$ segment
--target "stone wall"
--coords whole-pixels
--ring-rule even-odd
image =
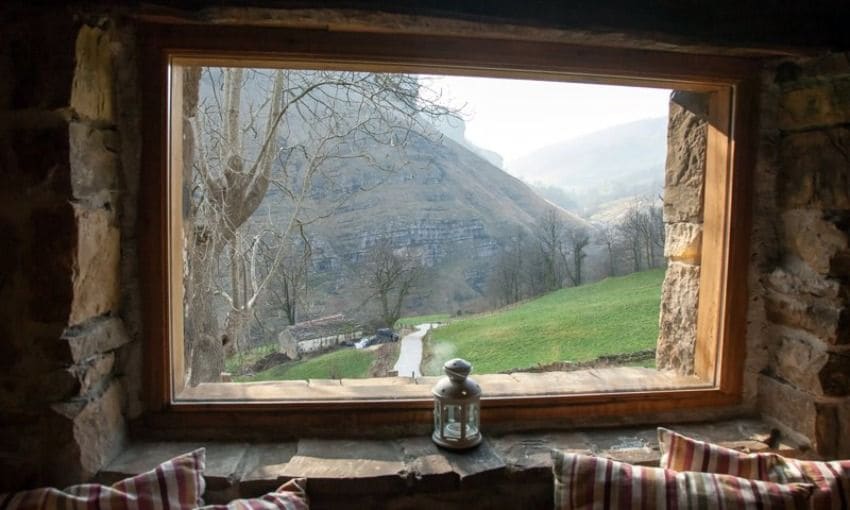
[[[122,174],[125,139],[117,127],[127,121],[116,91],[116,62],[127,62],[128,48],[112,23],[72,15],[62,9],[50,12],[24,12],[0,28],[0,220],[0,376],[0,434],[0,490],[46,483],[63,484],[86,480],[119,452],[125,440],[126,391],[120,377],[130,340],[122,314],[122,300],[130,292],[121,286],[121,265],[128,259],[122,250],[121,199],[125,180]]]
[[[779,104],[769,143],[762,154],[765,165],[760,176],[769,181],[775,177],[774,202],[756,216],[771,214],[777,249],[771,265],[761,273],[758,284],[764,296],[764,339],[768,358],[758,382],[760,410],[788,430],[807,437],[817,452],[826,456],[850,457],[850,282],[850,147],[850,59],[846,53],[829,56],[779,64],[765,87],[775,89]]]
[[[675,90],[671,96],[669,112],[663,214],[665,229],[665,243],[664,252],[668,265],[662,288],[656,361],[657,369],[673,370],[682,375],[693,374],[703,225],[703,203],[706,154],[708,99],[705,94]]]

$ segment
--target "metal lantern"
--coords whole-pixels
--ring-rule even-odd
[[[467,377],[473,368],[470,363],[462,359],[452,359],[443,364],[446,375],[431,389],[434,396],[434,431],[432,435],[433,441],[440,446],[451,449],[464,449],[476,446],[481,442],[482,437],[480,431],[479,415],[481,390],[479,385]]]

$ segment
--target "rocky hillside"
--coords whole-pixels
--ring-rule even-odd
[[[421,313],[479,309],[485,304],[483,295],[491,266],[501,244],[520,229],[528,230],[552,206],[521,181],[504,172],[467,148],[436,132],[411,136],[401,151],[376,144],[370,151],[375,159],[393,158],[392,171],[383,171],[362,158],[343,159],[329,164],[328,177],[316,180],[307,208],[318,216],[327,216],[306,226],[305,230],[313,248],[311,283],[311,316],[340,312],[357,315],[362,310],[362,265],[370,248],[381,238],[389,238],[395,249],[407,248],[420,259],[427,272],[422,284],[410,301],[405,313]],[[271,217],[282,221],[291,214],[290,203],[280,192],[272,188],[256,215],[259,222]],[[567,224],[585,224],[579,217],[560,210]]]

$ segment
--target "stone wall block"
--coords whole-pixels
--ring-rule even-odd
[[[112,57],[110,49],[110,36],[107,31],[84,24],[79,31],[76,42],[76,64],[71,95],[71,106],[77,114],[86,119],[114,123],[114,98]]]
[[[784,130],[797,130],[846,123],[850,123],[850,76],[840,76],[830,80],[825,80],[788,87],[781,95],[780,102],[779,127]]]
[[[782,213],[785,246],[794,254],[804,261],[817,272],[825,275],[834,273],[836,269],[841,269],[843,264],[833,264],[833,259],[839,256],[839,261],[848,251],[848,238],[847,233],[837,228],[835,224],[825,219],[821,211],[809,209],[795,209]]]
[[[123,346],[116,351],[116,373],[126,393],[127,403],[125,414],[131,420],[140,417],[144,410],[144,391],[143,360],[144,356],[141,341],[134,341]]]
[[[845,306],[838,300],[821,298],[803,294],[785,294],[768,288],[765,297],[766,317],[773,323],[794,328],[799,328],[816,336],[823,342],[834,345],[840,345],[847,344],[850,339],[850,314]]]
[[[115,357],[114,353],[107,353],[107,354],[95,356],[79,364],[74,366],[71,370],[79,382],[80,386],[79,394],[86,395],[98,391],[101,386],[110,378],[115,361]]]
[[[816,437],[815,403],[812,397],[788,384],[783,383],[763,374],[759,379],[760,392],[759,397],[759,409],[762,414],[772,418],[778,422],[812,440]]]
[[[780,165],[778,198],[779,204],[786,208],[814,208],[847,210],[850,206],[850,129],[843,127],[797,133],[785,136],[780,151]]]
[[[816,272],[808,265],[801,260],[793,257],[786,256],[781,267],[773,269],[766,277],[766,286],[776,292],[789,295],[802,295],[828,299],[837,301],[841,299],[842,293],[841,283],[837,280],[824,277]]]
[[[759,400],[759,410],[766,416],[785,427],[808,438],[814,450],[818,455],[828,458],[835,458],[838,454],[847,432],[847,422],[840,421],[846,411],[843,402],[832,399],[819,399],[808,393],[763,374],[759,380],[760,389]]]
[[[778,346],[773,352],[773,357],[771,365],[775,374],[798,388],[818,396],[844,396],[850,394],[850,356],[839,353],[829,352],[806,340],[805,334],[798,336],[794,334],[794,330],[783,328],[783,332],[778,339]]]
[[[668,147],[665,168],[664,213],[665,222],[701,222],[704,184],[707,124],[702,116],[689,110],[671,100],[669,113],[668,132]]]
[[[30,317],[34,320],[44,322],[63,322],[67,320],[74,291],[72,280],[74,261],[73,252],[77,242],[77,232],[73,207],[69,204],[66,203],[33,211],[29,220],[29,231],[33,237],[22,261],[22,265],[26,274],[29,288],[28,307]]]
[[[80,476],[77,480],[90,478],[117,456],[125,442],[126,432],[122,412],[122,396],[119,384],[110,384],[101,396],[88,400],[76,401],[54,405],[53,409],[60,420],[70,425],[73,435],[73,446],[71,450],[73,465],[68,468],[78,468]],[[60,479],[64,476],[60,473],[54,473],[52,478]]]
[[[106,205],[114,204],[118,189],[118,180],[120,164],[119,151],[120,142],[116,131],[108,129],[99,129],[83,123],[72,123],[69,130],[70,140],[70,157],[71,181],[74,197],[79,200],[85,200],[90,207],[102,207]]]
[[[662,287],[660,318],[660,329],[656,353],[656,366],[660,369],[670,369],[682,374],[693,373],[694,349],[696,338],[696,324],[699,288],[700,267],[674,262],[669,264]]]
[[[104,209],[91,209],[74,206],[77,226],[77,249],[73,275],[73,298],[69,320],[69,324],[76,325],[88,319],[116,310],[120,301],[119,274],[120,250],[120,231],[111,222],[111,212]]]
[[[74,363],[79,363],[96,355],[116,350],[132,340],[126,331],[122,320],[114,317],[96,317],[79,325],[67,328],[64,332],[60,341],[69,354],[69,359]]]
[[[665,237],[664,256],[673,261],[699,265],[701,260],[702,235],[703,229],[701,224],[680,222],[665,224]]]

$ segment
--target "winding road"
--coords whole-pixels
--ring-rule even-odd
[[[398,361],[396,363],[393,370],[397,371],[398,376],[405,377],[421,377],[420,366],[422,359],[422,339],[428,330],[435,326],[434,324],[421,324],[414,327],[415,331],[405,336],[401,339],[401,343]]]

